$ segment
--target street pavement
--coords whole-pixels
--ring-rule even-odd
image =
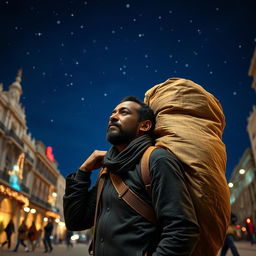
[[[256,244],[252,245],[251,246],[250,242],[240,241],[238,242],[235,243],[235,244],[238,250],[238,252],[240,255],[241,256],[256,256]],[[227,256],[233,256],[233,255],[230,250],[231,249],[229,249],[226,255]],[[217,255],[219,256],[219,254]]]
[[[77,244],[75,242],[73,247],[69,248],[64,244],[62,244],[54,245],[54,250],[50,253],[45,253],[43,252],[43,248],[37,248],[36,251],[32,252],[24,252],[24,248],[20,246],[19,251],[17,252],[13,252],[10,250],[5,249],[7,248],[0,248],[0,256],[27,256],[32,254],[34,256],[89,256],[88,251],[88,245],[84,244]],[[238,249],[240,256],[256,256],[256,245],[252,245],[248,242],[236,242],[236,245]],[[230,249],[226,255],[227,256],[232,256]],[[121,255],[112,255],[115,256],[123,256]],[[207,252],[206,251],[205,256],[207,256]]]
[[[89,256],[88,251],[88,245],[82,243],[76,244],[75,242],[73,247],[71,247],[67,248],[66,244],[53,244],[53,251],[49,253],[44,253],[44,251],[43,247],[39,248],[38,248],[33,252],[25,252],[23,247],[20,245],[18,252],[14,252],[5,248],[0,248],[0,256],[27,256],[31,255],[36,256]]]

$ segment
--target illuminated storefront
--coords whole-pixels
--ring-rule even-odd
[[[21,79],[22,71],[20,70],[15,81],[9,87],[7,91],[2,90],[4,85],[0,84],[0,226],[5,227],[11,218],[13,219],[16,231],[23,220],[25,220],[28,227],[35,221],[37,229],[44,229],[46,218],[52,218],[54,222],[54,234],[59,237],[65,228],[63,224],[63,215],[59,205],[56,204],[57,199],[64,195],[58,192],[57,184],[60,176],[62,177],[58,169],[58,164],[55,160],[52,147],[46,146],[40,141],[36,141],[28,131],[26,123],[26,117],[24,108],[20,103],[20,98],[22,94]],[[5,239],[5,233],[0,234],[0,243]],[[17,231],[12,243],[16,242]]]

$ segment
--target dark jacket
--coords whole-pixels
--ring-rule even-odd
[[[5,231],[8,236],[12,236],[11,235],[15,230],[14,225],[12,221],[10,221],[7,226],[6,225]]]
[[[111,256],[115,255],[120,256],[143,255],[147,251],[154,256],[159,255],[186,256],[190,255],[199,237],[199,229],[193,204],[185,184],[182,165],[175,157],[162,149],[155,149],[151,155],[150,160],[150,170],[152,186],[152,201],[147,193],[142,182],[140,175],[140,163],[130,168],[122,177],[123,181],[137,194],[144,200],[152,204],[155,210],[158,222],[157,227],[153,225],[132,209],[122,200],[118,199],[118,196],[108,176],[106,179],[101,199],[100,211],[97,223],[95,256]],[[97,185],[90,190],[90,174],[79,170],[77,172],[68,176],[66,180],[66,189],[64,197],[64,213],[66,225],[69,230],[81,230],[91,228],[93,225]]]
[[[53,224],[50,222],[48,222],[46,226],[44,228],[44,236],[45,238],[49,238],[51,236],[53,229]]]

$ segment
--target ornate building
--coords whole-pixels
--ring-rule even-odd
[[[232,187],[231,188],[231,204],[232,212],[235,213],[238,218],[238,222],[241,226],[245,225],[245,220],[249,217],[256,221],[256,177],[255,172],[256,174],[256,168],[252,152],[253,151],[249,148],[245,150],[238,164],[235,168],[229,183]]]
[[[248,120],[248,124],[247,129],[249,134],[250,140],[255,162],[256,164],[256,105],[253,106],[253,111],[251,112],[249,117]],[[256,92],[256,49],[255,49],[253,57],[251,61],[250,69],[249,70],[249,75],[253,77],[252,87]]]
[[[253,106],[253,110],[250,114],[248,121],[247,129],[249,136],[251,144],[251,148],[246,149],[238,164],[233,171],[233,173],[229,183],[231,194],[231,208],[233,212],[237,215],[238,219],[238,224],[240,224],[242,228],[242,231],[245,231],[245,222],[247,218],[251,218],[252,223],[255,225],[256,223],[256,106]],[[253,77],[252,88],[256,90],[256,49],[254,53],[249,70],[249,75]]]
[[[64,225],[61,221],[63,216],[56,204],[58,198],[62,198],[63,194],[58,195],[57,189],[59,180],[63,183],[62,177],[58,169],[58,165],[53,156],[51,147],[47,147],[41,142],[35,140],[27,130],[25,115],[25,111],[20,102],[20,98],[22,94],[21,80],[23,71],[19,70],[16,81],[12,83],[7,91],[3,91],[3,84],[0,84],[0,225],[6,226],[10,219],[13,219],[16,230],[24,218],[28,227],[34,220],[38,229],[42,229],[47,218],[51,218],[55,220],[54,234],[60,231],[58,223]],[[4,238],[0,233],[0,243]]]

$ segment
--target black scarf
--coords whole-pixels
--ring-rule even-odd
[[[104,165],[108,170],[113,172],[117,174],[121,174],[134,167],[140,160],[144,152],[149,146],[153,145],[153,139],[148,135],[143,135],[133,140],[124,150],[120,152],[116,150],[117,149],[113,146],[111,147],[107,153],[104,159]]]

